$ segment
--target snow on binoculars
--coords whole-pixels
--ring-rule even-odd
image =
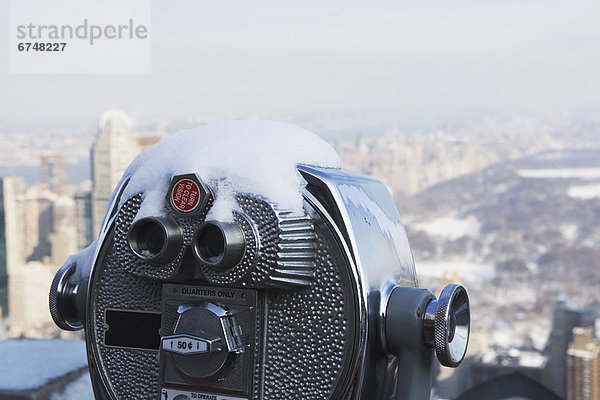
[[[378,181],[340,168],[336,151],[314,134],[289,124],[263,121],[239,121],[210,125],[164,139],[139,155],[125,172],[112,197],[97,241],[69,259],[56,275],[50,293],[50,309],[56,325],[65,330],[85,329],[89,367],[95,396],[100,399],[223,400],[272,399],[429,399],[434,351],[442,364],[455,367],[464,359],[469,335],[470,314],[467,291],[460,285],[446,285],[438,300],[429,290],[419,288],[407,236],[387,187]]]

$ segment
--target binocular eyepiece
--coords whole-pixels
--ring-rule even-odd
[[[200,225],[194,237],[193,244],[193,251],[198,261],[205,264],[218,271],[226,271],[237,265],[243,258],[246,248],[246,240],[242,229],[235,223],[223,223],[216,221],[207,221]]]
[[[198,226],[192,242],[193,253],[198,262],[208,266],[217,271],[226,271],[237,265],[242,259],[246,250],[246,240],[243,230],[235,223],[231,223],[215,221],[206,221]],[[169,218],[145,217],[132,224],[127,237],[130,250],[139,257],[153,263],[169,263],[176,257],[183,243],[183,233],[181,228],[175,220]]]
[[[313,154],[331,154],[332,150],[313,134],[285,124],[250,121],[214,125],[164,140],[141,154],[127,171],[111,201],[99,239],[87,249],[69,259],[56,275],[50,293],[50,311],[57,326],[68,330],[85,329],[89,365],[95,396],[100,399],[208,399],[223,400],[278,399],[429,399],[434,351],[442,365],[456,367],[466,354],[470,325],[469,299],[465,288],[459,285],[447,285],[437,300],[429,290],[419,288],[407,237],[388,189],[381,182],[314,159]],[[311,142],[315,145],[300,156],[280,157],[274,151],[257,157],[271,141],[288,150]],[[232,171],[230,163],[212,156],[234,152],[244,167]],[[243,132],[255,133],[267,131],[253,150]],[[215,131],[224,138],[211,148]],[[165,158],[158,177],[150,175]],[[221,189],[227,179],[232,192]],[[281,196],[272,188],[286,188]],[[261,176],[262,171],[272,171],[272,176]],[[235,151],[231,143],[241,143]]]
[[[183,243],[183,234],[180,226],[174,220],[167,218],[151,217],[147,217],[139,220],[131,226],[128,236],[128,241],[131,251],[140,258],[155,263],[167,263],[173,260],[178,253],[178,249]]]

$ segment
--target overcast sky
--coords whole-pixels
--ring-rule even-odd
[[[8,1],[2,1],[0,9],[0,130],[76,124],[95,120],[108,106],[116,106],[142,119],[156,117],[173,120],[214,115],[259,115],[386,110],[396,111],[424,123],[462,120],[497,114],[548,114],[567,111],[584,116],[600,115],[600,1],[406,1],[211,1],[201,0],[177,1],[157,0],[151,2],[152,73],[144,75],[18,75],[9,73],[8,40],[9,30]]]

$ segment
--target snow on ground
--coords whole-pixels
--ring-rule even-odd
[[[562,234],[567,240],[571,241],[575,241],[577,238],[579,233],[579,229],[577,225],[575,224],[561,224],[560,226],[560,230]]]
[[[549,179],[564,178],[594,179],[600,179],[600,168],[566,168],[562,169],[523,169],[518,171],[518,175],[524,178]]]
[[[600,198],[600,184],[592,184],[588,185],[572,186],[568,189],[568,195],[573,198],[577,198],[586,200],[594,198]]]
[[[422,276],[438,278],[450,277],[455,273],[457,273],[461,280],[488,280],[494,277],[495,273],[495,267],[492,265],[481,264],[467,261],[421,261],[416,266],[417,272],[419,276]]]
[[[569,156],[571,152],[565,151],[551,151],[553,152],[548,152],[537,155],[533,158],[540,160],[561,160]]]
[[[51,340],[11,339],[0,343],[0,389],[7,390],[22,390],[39,388],[54,379],[86,366],[87,361],[84,341]]]
[[[90,377],[87,371],[82,374],[80,378],[74,381],[66,387],[62,393],[53,393],[50,400],[94,400],[93,390],[92,389]]]
[[[413,225],[415,229],[424,231],[431,236],[439,236],[454,240],[464,236],[477,236],[480,234],[481,224],[475,216],[469,216],[466,218],[459,218],[452,216],[448,216],[433,220],[417,223]]]
[[[501,348],[509,349],[513,347],[520,347],[523,343],[522,339],[516,337],[516,335],[514,331],[514,327],[507,323],[502,324],[498,324],[499,326],[497,329],[488,333],[491,337],[490,342],[497,346]]]

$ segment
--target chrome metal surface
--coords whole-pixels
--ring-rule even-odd
[[[148,217],[137,220],[131,227],[128,234],[128,244],[131,250],[139,257],[157,263],[167,263],[173,260],[179,252],[183,241],[183,234],[180,226],[171,218]]]
[[[387,188],[378,180],[346,170],[298,165],[298,169],[308,181],[307,188],[331,215],[353,255],[367,289],[379,291],[386,283],[390,281],[402,286],[418,286],[418,282],[413,259],[406,233],[395,204]],[[321,184],[314,184],[317,179]]]
[[[282,303],[266,303],[276,298],[269,291],[271,286],[262,284],[262,275],[257,275],[256,283],[250,280],[246,282],[268,297],[260,306],[273,308],[276,304],[284,304],[283,310],[307,307],[312,310],[321,303],[330,303],[336,287],[344,287],[339,308],[345,312],[342,332],[353,332],[343,342],[343,351],[338,358],[329,358],[340,365],[339,375],[333,374],[331,389],[320,389],[327,398],[339,400],[384,398],[388,399],[403,398],[398,385],[398,372],[410,370],[410,361],[389,353],[386,334],[386,321],[388,306],[392,293],[397,286],[418,287],[416,271],[405,231],[390,193],[382,183],[374,179],[348,171],[299,165],[298,169],[308,183],[303,193],[305,214],[299,217],[294,215],[273,226],[278,228],[275,245],[282,246],[276,256],[286,255],[285,265],[307,276],[300,284],[287,284],[273,291]],[[192,308],[179,310],[190,317],[178,319],[175,331],[170,331],[162,340],[173,340],[188,337],[198,341],[197,354],[168,353],[178,371],[194,379],[211,379],[232,365],[245,366],[241,361],[246,353],[258,357],[261,344],[251,350],[233,318],[211,304],[200,307],[192,301]],[[263,233],[251,226],[254,237],[238,226],[239,221],[227,224],[215,221],[203,222],[204,213],[189,217],[187,222],[178,221],[188,236],[184,248],[198,266],[197,260],[206,265],[204,274],[233,274],[246,253],[253,254],[248,243],[255,243],[260,250],[265,238],[258,238]],[[93,342],[101,337],[102,326],[88,314],[85,319],[89,361],[95,393],[98,398],[115,398],[122,383],[107,377],[107,363],[114,360],[102,358]],[[116,222],[119,201],[128,180],[124,178],[114,195],[98,242],[94,246],[93,268],[98,270],[93,276],[99,278],[104,260],[114,257],[124,265],[129,265],[111,248],[114,238],[127,233],[132,216],[127,224]],[[273,398],[280,372],[278,368],[277,373],[260,371],[250,378],[261,382],[261,388],[249,396],[254,399]],[[222,248],[216,247],[213,252],[203,253],[197,243],[204,227],[217,228],[223,241]],[[314,266],[323,253],[319,246],[340,248],[330,264],[335,280]],[[211,275],[210,286],[234,287],[245,277],[246,270],[240,270],[233,281],[219,280]],[[259,318],[272,318],[269,329],[278,324],[285,328],[288,318],[267,310]],[[288,356],[266,350],[254,367],[265,368],[266,362]],[[296,293],[310,293],[317,301],[316,306],[308,298],[303,304],[282,302],[287,298],[297,298]],[[165,283],[174,282],[187,284],[187,280],[154,282],[150,279],[144,286],[156,291]],[[200,352],[200,344],[214,340],[218,336],[223,348],[218,351],[216,342],[208,344],[205,353]],[[140,258],[145,258],[143,250],[132,245],[134,238],[128,238],[131,250]],[[463,331],[460,325],[448,342],[458,344]],[[192,361],[194,357],[215,360],[213,365],[206,365]],[[262,207],[257,200],[242,198],[237,201],[248,201],[252,208]],[[329,287],[312,292],[313,287],[324,282],[333,282]],[[204,333],[206,319],[211,319],[213,332]],[[158,260],[169,245],[164,245],[151,260]],[[300,365],[308,365],[302,357],[289,354]],[[169,238],[169,225],[162,223],[164,238]],[[132,287],[136,282],[137,276],[124,275],[123,279],[129,279]],[[86,310],[93,309],[88,295]],[[453,297],[448,299],[449,306],[457,304]],[[298,240],[288,243],[288,236]],[[270,270],[265,268],[264,275],[269,276]],[[122,356],[121,362],[131,356]],[[303,228],[299,237],[298,227]],[[281,273],[279,266],[274,272]],[[251,331],[256,336],[262,333]]]
[[[246,248],[246,241],[244,233],[240,226],[236,222],[228,223],[217,221],[206,221],[198,227],[193,242],[193,248],[194,254],[199,261],[218,271],[226,271],[234,267],[243,259]]]
[[[404,227],[390,193],[382,183],[372,178],[341,169],[320,168],[311,166],[299,165],[298,168],[307,182],[305,198],[323,214],[324,218],[330,222],[344,244],[353,261],[352,267],[357,269],[353,272],[358,290],[357,297],[359,308],[355,312],[361,328],[360,348],[354,361],[355,365],[351,394],[352,399],[369,398],[381,391],[381,387],[396,371],[394,363],[390,363],[386,356],[385,329],[385,316],[388,299],[395,284],[413,287],[418,286],[417,278],[412,255]]]
[[[61,328],[67,330],[78,330],[89,325],[90,317],[88,312],[90,277],[102,246],[114,223],[117,214],[120,197],[130,180],[130,176],[124,176],[112,195],[99,234],[99,238],[84,249],[68,258],[64,265],[55,275],[50,292],[50,312],[55,323]],[[93,355],[92,347],[89,341],[89,332],[86,328],[86,344],[88,361],[95,395],[98,399],[108,398],[106,394],[102,376],[96,367],[96,361]]]
[[[101,238],[109,229],[117,214],[120,197],[127,186],[130,180],[130,176],[128,175],[121,178],[121,180],[118,184],[113,193],[109,201],[107,212],[103,219],[98,237]],[[100,241],[97,243],[101,243]]]
[[[394,399],[411,400],[426,399],[430,397],[433,371],[433,350],[425,346],[423,342],[423,316],[428,304],[436,298],[429,290],[420,288],[395,286],[389,300],[386,318],[386,336],[388,349],[397,367],[397,371],[392,380],[396,384],[391,384],[376,398],[385,399]]]
[[[435,318],[438,306],[438,301],[435,299],[428,303],[423,319],[423,339],[426,346],[430,348],[435,348]]]
[[[467,351],[470,328],[470,312],[468,294],[463,286],[454,284],[450,284],[443,289],[438,300],[433,300],[429,303],[423,320],[424,336],[424,342],[429,347],[435,348],[436,354],[441,364],[448,367],[457,367],[462,361]]]
[[[83,328],[83,324],[77,312],[76,301],[77,303],[77,294],[80,282],[75,281],[71,279],[75,273],[77,265],[73,262],[62,266],[56,274],[54,278],[50,291],[49,300],[49,306],[51,315],[53,320],[58,327],[64,330],[75,331]]]
[[[170,359],[178,370],[187,376],[197,379],[203,379],[214,375],[231,362],[235,352],[241,348],[241,340],[237,325],[233,316],[223,308],[211,303],[203,303],[198,305],[178,307],[179,316],[174,330],[175,336],[190,336],[205,343],[207,348],[205,352],[188,353],[177,351],[171,352]]]
[[[87,250],[93,252],[92,262],[88,267],[86,273],[86,294],[90,292],[90,287],[92,284],[90,277],[94,275],[94,271],[98,266],[99,256],[104,249],[105,252],[109,242],[107,239],[112,235],[114,224],[118,214],[118,206],[121,197],[130,180],[130,175],[122,177],[112,196],[97,239],[85,249],[82,252]],[[96,347],[94,345],[90,328],[85,330],[86,348],[88,363],[94,396],[98,399],[104,400],[114,398],[109,394],[110,386],[105,375],[101,373],[101,369],[100,364],[95,352]],[[94,316],[89,312],[92,300],[92,296],[85,295],[85,326],[90,327],[92,326]]]
[[[393,291],[398,285],[397,285],[391,281],[386,281],[380,290],[380,306],[378,314],[379,326],[379,339],[382,346],[386,351],[389,351],[389,347],[387,331],[386,332],[388,317],[388,308],[391,296]]]

